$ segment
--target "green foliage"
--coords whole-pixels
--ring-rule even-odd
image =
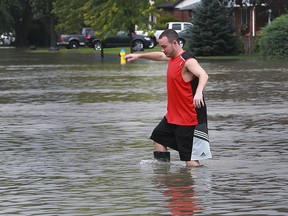
[[[39,42],[38,38],[40,37],[44,42],[44,40],[48,41],[47,29],[49,29],[50,20],[51,16],[50,17],[51,4],[52,0],[0,0],[0,31],[5,32],[11,32],[15,33],[16,37],[16,46],[27,46],[31,41],[35,41]],[[31,29],[35,29],[36,34],[32,33]]]
[[[5,30],[8,28],[14,27],[14,25],[18,22],[16,21],[22,20],[23,22],[25,11],[29,10],[29,8],[30,6],[28,2],[19,0],[2,0],[0,4],[1,6],[1,16],[0,14],[1,19],[1,23],[4,24],[6,29]]]
[[[56,32],[67,33],[67,34],[76,33],[80,33],[81,30],[84,24],[84,21],[83,12],[82,8],[86,1],[84,0],[54,0],[53,3],[53,8],[52,12],[57,18],[58,19],[58,23],[55,28]]]
[[[263,30],[259,38],[258,43],[259,54],[264,58],[267,59],[287,59],[288,57],[288,14],[287,14],[273,20],[270,24],[263,28]]]
[[[96,36],[103,40],[109,34],[114,33],[119,30],[123,30],[129,32],[134,32],[136,24],[141,30],[148,31],[149,25],[153,26],[155,24],[153,22],[148,20],[149,15],[155,16],[159,16],[157,12],[156,8],[160,3],[170,1],[168,0],[153,0],[154,4],[150,4],[150,0],[91,0],[87,0],[83,7],[84,15],[84,21],[85,25],[89,26],[95,30],[96,30]],[[132,37],[131,39],[131,52],[132,50]]]
[[[0,33],[5,32],[11,32],[13,28],[13,18],[9,12],[7,8],[7,2],[3,0],[1,0],[0,3]]]
[[[154,0],[154,4],[151,5],[149,0],[108,0],[104,1],[98,0],[88,0],[82,9],[85,11],[84,16],[84,20],[86,25],[91,27],[97,31],[97,36],[101,38],[105,38],[107,32],[115,32],[119,30],[126,30],[131,32],[135,30],[135,25],[137,25],[139,29],[148,30],[149,25],[154,25],[154,23],[148,20],[149,14],[155,16],[159,16],[156,10],[156,8],[160,3],[168,1],[166,0]]]
[[[27,14],[24,13],[31,12],[36,18],[33,19],[36,19],[40,16],[44,17],[43,16],[50,12],[50,11],[46,10],[50,7],[46,6],[53,0],[31,0],[27,1],[19,0],[1,0],[0,3],[0,29],[3,29],[7,31],[9,29],[14,28],[14,26],[19,20],[23,20]]]
[[[192,21],[193,25],[191,33],[191,38],[188,42],[190,51],[196,55],[205,56],[226,55],[239,54],[239,38],[233,35],[234,31],[234,27],[232,21],[232,14],[230,9],[220,4],[218,0],[202,0],[201,4],[197,8],[193,10],[193,17]]]

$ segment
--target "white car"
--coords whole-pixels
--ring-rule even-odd
[[[15,38],[13,34],[10,32],[4,32],[6,33],[2,33],[0,36],[0,45],[10,45],[15,42]]]

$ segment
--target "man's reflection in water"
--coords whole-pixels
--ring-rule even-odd
[[[181,168],[175,172],[169,172],[169,168],[167,167],[166,171],[162,170],[154,170],[156,175],[156,180],[160,187],[164,189],[163,194],[168,197],[168,203],[165,207],[170,209],[172,216],[181,215],[194,215],[195,211],[202,209],[197,203],[196,196],[195,192],[193,188],[194,182],[191,175],[192,175],[193,170],[186,168]]]

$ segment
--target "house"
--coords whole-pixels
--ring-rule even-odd
[[[272,19],[285,13],[288,9],[288,0],[273,0],[269,5],[264,1],[260,4],[256,5],[247,3],[243,5],[242,0],[236,0],[231,3],[233,7],[233,21],[235,28],[235,34],[238,35],[243,36],[243,40],[245,45],[245,49],[246,53],[251,53],[254,49],[254,43],[256,39],[256,36],[260,34],[263,27],[270,23]],[[161,10],[162,15],[169,14],[182,21],[189,22],[193,22],[193,11],[201,2],[201,0],[176,0],[172,3],[164,3],[159,6],[158,9]]]
[[[242,36],[247,35],[255,36],[259,34],[261,30],[261,28],[268,24],[272,20],[273,16],[278,16],[285,13],[285,8],[288,9],[288,1],[280,0],[274,0],[270,5],[263,3],[258,5],[248,4],[242,4],[242,0],[233,2],[241,2],[241,4],[233,3],[233,20],[235,27],[235,33]],[[176,0],[171,3],[163,3],[158,7],[163,15],[169,14],[178,19],[187,22],[191,22],[192,10],[196,8],[201,2],[201,0]]]
[[[169,14],[178,19],[184,22],[191,22],[192,13],[192,9],[202,1],[200,0],[175,0],[175,2],[165,3],[162,4],[157,8],[161,10],[161,13],[162,15]]]

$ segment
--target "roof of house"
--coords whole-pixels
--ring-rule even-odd
[[[192,10],[198,7],[201,3],[201,1],[194,3],[181,8],[180,10]]]
[[[175,0],[175,2],[165,3],[160,4],[158,7],[159,8],[167,8],[165,9],[172,8],[176,8],[174,7],[185,0]]]
[[[200,1],[202,0],[176,0],[173,2],[167,3],[163,3],[158,6],[158,8],[161,8],[165,10],[173,9],[184,10],[189,10],[193,9],[202,2]]]

